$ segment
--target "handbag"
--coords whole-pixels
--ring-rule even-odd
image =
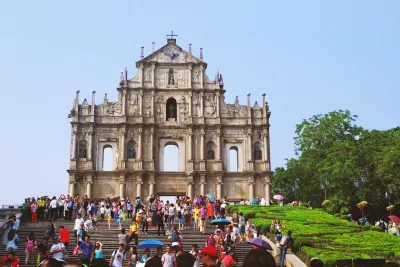
[[[77,256],[79,253],[79,248],[80,247],[76,246],[73,251],[73,256]]]
[[[179,242],[172,242],[171,246],[172,244],[172,247],[176,247],[174,246],[178,247],[179,246]]]

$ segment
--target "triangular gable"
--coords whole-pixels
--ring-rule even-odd
[[[170,42],[169,43],[149,55],[141,60],[136,63],[138,63],[142,62],[143,63],[149,62],[172,63],[202,63],[202,61],[194,56],[190,53],[184,50],[179,46],[176,43]]]

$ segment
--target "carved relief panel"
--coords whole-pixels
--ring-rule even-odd
[[[128,115],[131,116],[139,116],[140,112],[140,97],[138,93],[131,93],[128,97]]]
[[[204,110],[205,116],[214,116],[216,113],[216,97],[214,94],[210,93],[204,95],[204,102],[203,100]]]

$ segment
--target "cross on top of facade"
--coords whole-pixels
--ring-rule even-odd
[[[165,35],[170,38],[167,39],[176,39],[173,37],[177,37],[179,35],[174,35],[174,33],[172,30],[170,35]]]

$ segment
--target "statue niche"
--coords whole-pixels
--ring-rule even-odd
[[[170,98],[167,100],[166,107],[166,120],[169,121],[177,121],[177,103],[175,99],[174,98]]]
[[[175,87],[175,84],[174,71],[175,70],[171,69],[169,70],[168,79],[168,83],[169,87]]]
[[[206,148],[206,159],[209,160],[214,160],[215,158],[216,145],[215,145],[213,141],[209,141],[208,143],[207,141]]]
[[[86,141],[80,141],[79,146],[79,158],[86,159],[87,153],[86,145]]]
[[[256,142],[254,146],[254,160],[262,160],[262,155],[261,144],[260,142]]]
[[[130,159],[136,159],[136,146],[135,142],[131,140],[131,141],[128,142],[127,147],[127,158]]]

